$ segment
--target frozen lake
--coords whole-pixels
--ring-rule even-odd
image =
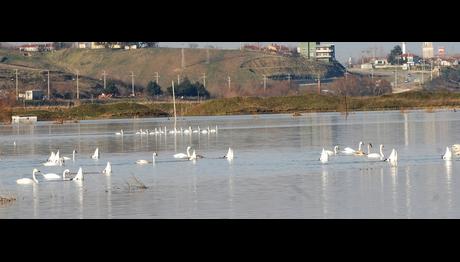
[[[310,113],[296,118],[289,115],[227,116],[217,117],[187,117],[178,119],[178,127],[218,127],[218,133],[184,135],[134,135],[138,129],[172,128],[173,120],[161,118],[85,121],[60,125],[42,121],[35,125],[0,126],[0,195],[12,194],[18,198],[14,203],[0,207],[0,218],[460,218],[460,162],[456,159],[448,164],[441,158],[446,146],[460,142],[460,112],[442,111],[431,113],[420,111],[388,111],[384,112],[361,112],[350,114],[347,120],[339,113]],[[378,144],[385,144],[384,152],[387,156],[393,147],[398,150],[399,164],[397,168],[391,168],[388,163],[355,156],[334,155],[326,165],[318,161],[322,147],[330,150],[335,146],[357,148],[359,141],[373,145],[372,152],[378,152]],[[32,171],[35,167],[43,173],[61,173],[66,168],[75,174],[80,166],[86,174],[83,181],[45,181],[41,175],[36,175],[40,183],[33,185],[16,185],[16,179],[32,176]],[[63,167],[47,167],[43,166],[50,153],[59,149],[61,156],[71,156],[73,149],[77,150],[76,161],[68,160]],[[193,161],[173,159],[173,154],[184,152],[189,145],[206,158]],[[149,188],[142,190],[127,187],[134,175]],[[152,160],[152,152],[158,152],[156,163],[142,166],[134,164],[137,159]],[[229,146],[235,150],[235,159],[231,162],[219,158],[226,154]],[[112,162],[112,176],[97,174],[104,169],[107,161]],[[102,157],[95,161],[89,157],[98,146]],[[114,135],[121,129],[125,131],[124,137]]]

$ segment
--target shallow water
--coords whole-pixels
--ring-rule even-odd
[[[440,158],[446,146],[460,142],[460,113],[444,111],[429,113],[423,111],[389,112],[362,112],[350,114],[347,120],[340,113],[316,113],[295,117],[288,115],[231,116],[213,117],[188,117],[178,119],[178,127],[218,127],[218,133],[185,135],[140,136],[133,133],[138,129],[171,128],[174,121],[163,118],[85,121],[78,123],[59,125],[48,122],[40,122],[36,125],[0,126],[0,194],[12,194],[18,198],[14,203],[0,207],[0,218],[460,218],[459,160],[448,163]],[[318,160],[322,148],[332,149],[334,145],[356,148],[360,140],[374,145],[372,152],[378,152],[378,144],[385,144],[384,152],[387,156],[393,147],[398,150],[399,166],[393,169],[385,162],[368,160],[364,157],[344,156],[333,156],[328,163],[323,165]],[[43,173],[61,173],[68,168],[74,175],[80,166],[86,174],[84,181],[46,181],[38,174],[39,183],[35,185],[16,185],[17,178],[31,177],[33,168],[37,168]],[[46,167],[41,164],[58,148],[62,156],[71,156],[73,148],[77,150],[76,161],[68,160],[63,167]],[[189,144],[206,157],[195,162],[173,159],[173,154],[185,151]],[[135,189],[127,187],[127,182],[132,183],[133,175],[145,184],[147,189]],[[134,164],[137,159],[151,160],[153,151],[158,153],[155,164],[141,166]],[[225,154],[229,146],[235,149],[235,160],[217,159]],[[97,173],[104,169],[108,160],[112,163],[113,175],[107,176]],[[98,146],[102,157],[94,161],[89,157]],[[125,131],[124,137],[114,135],[121,129]]]

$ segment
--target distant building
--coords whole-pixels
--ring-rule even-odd
[[[298,51],[300,54],[302,56],[308,59],[315,59],[316,57],[316,48],[319,44],[320,46],[320,42],[304,42],[300,43]]]
[[[446,55],[445,48],[444,47],[440,47],[439,49],[438,47],[438,56],[442,57]]]
[[[93,49],[101,49],[106,47],[103,45],[99,45],[95,43],[97,42],[90,42],[90,48]]]
[[[335,45],[333,44],[322,44],[319,42],[302,42],[299,46],[298,51],[300,55],[308,59],[320,61],[325,61],[330,62],[335,60]]]
[[[54,50],[54,47],[52,43],[47,43],[43,44],[28,44],[20,46],[19,47],[19,51],[28,52],[50,51]]]
[[[21,51],[30,52],[38,52],[39,50],[39,45],[37,44],[27,44],[25,45],[19,46],[19,50]]]
[[[333,44],[322,44],[316,46],[316,60],[319,61],[331,62],[335,60],[335,45]]]
[[[434,57],[434,51],[432,42],[425,42],[423,43],[422,52],[422,58],[425,59],[429,59]]]
[[[29,90],[25,92],[25,100],[42,100],[44,96],[44,95],[43,91],[39,90]]]

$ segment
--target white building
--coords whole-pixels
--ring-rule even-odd
[[[425,59],[429,59],[434,57],[434,52],[433,43],[431,42],[425,42],[423,43],[422,52],[422,58]]]

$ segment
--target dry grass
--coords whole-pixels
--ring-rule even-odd
[[[16,201],[16,197],[12,195],[7,195],[5,196],[0,196],[0,207],[1,207],[5,206],[10,205]]]
[[[149,188],[139,179],[133,175],[132,176],[131,180],[125,182],[127,186],[128,191],[139,190],[144,190]]]

